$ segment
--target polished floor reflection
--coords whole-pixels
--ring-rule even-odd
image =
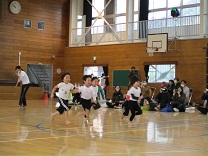
[[[52,102],[47,103],[43,101],[28,101],[28,107],[24,110],[17,107],[18,101],[12,100],[14,101],[0,101],[0,155],[78,155],[82,156],[91,155],[109,155],[140,156],[193,156],[208,156],[208,116],[199,114],[197,110],[189,110],[189,112],[183,113],[171,113],[149,112],[145,111],[142,115],[134,120],[135,126],[130,128],[128,126],[128,116],[122,121],[119,120],[122,113],[122,109],[111,109],[102,107],[98,110],[91,110],[91,117],[94,127],[87,127],[87,121],[80,117],[75,118],[75,114],[83,109],[79,106],[77,107],[73,106],[69,113],[70,124],[66,126],[64,115],[58,115],[53,122],[51,122],[50,113],[55,111],[55,107],[56,99]]]

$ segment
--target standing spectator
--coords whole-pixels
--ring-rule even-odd
[[[135,67],[131,67],[130,73],[128,75],[130,81],[131,79],[131,77],[135,75],[138,76],[138,72],[136,71]]]

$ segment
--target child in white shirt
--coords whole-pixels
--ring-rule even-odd
[[[132,122],[135,117],[135,115],[141,115],[142,113],[141,107],[139,106],[138,101],[139,100],[140,100],[144,97],[139,95],[141,95],[140,83],[139,78],[138,76],[132,76],[130,84],[132,85],[132,86],[128,92],[128,95],[130,95],[130,99],[128,105],[131,112],[131,115],[129,121],[129,126],[133,126],[133,123]]]
[[[59,95],[58,99],[59,99],[60,106],[56,109],[57,111],[51,114],[51,120],[53,121],[55,115],[62,114],[65,110],[65,114],[66,124],[69,124],[70,123],[68,117],[68,112],[71,108],[72,107],[68,105],[68,103],[70,91],[75,91],[74,89],[74,85],[70,83],[70,73],[64,73],[61,78],[62,78],[63,82],[60,83],[55,86],[52,91],[51,95],[51,99],[55,98],[54,97],[54,94],[56,90],[56,89],[60,89],[58,91]]]
[[[97,77],[93,77],[91,80],[91,87],[93,88],[95,95],[97,101],[98,95],[98,85],[97,87],[98,82],[98,78]],[[93,107],[95,110],[100,108],[100,104],[98,102],[98,100],[96,104],[94,103],[92,103]]]
[[[96,98],[96,94],[94,90],[91,86],[91,75],[85,75],[83,76],[84,86],[79,87],[79,92],[81,92],[81,98],[80,103],[81,103],[84,110],[82,113],[78,113],[76,116],[82,115],[86,115],[88,121],[88,125],[90,126],[94,125],[90,122],[90,117],[89,115],[92,104],[93,103],[97,104]]]

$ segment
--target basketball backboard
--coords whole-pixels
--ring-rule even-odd
[[[161,33],[159,34],[148,34],[147,41],[147,48],[146,46],[147,52],[148,54],[153,53],[160,53],[167,52],[168,48],[168,34],[166,33]]]

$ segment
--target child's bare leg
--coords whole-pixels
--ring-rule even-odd
[[[85,111],[88,122],[88,125],[92,126],[92,123],[90,121],[90,116],[89,115],[90,111],[86,109]]]
[[[53,113],[51,113],[51,121],[55,120],[54,119],[54,116],[59,114],[59,112],[57,111]]]
[[[65,111],[65,114],[66,124],[69,124],[70,122],[68,118],[68,111]]]
[[[120,121],[124,121],[123,120],[125,116],[123,114],[120,118]]]

